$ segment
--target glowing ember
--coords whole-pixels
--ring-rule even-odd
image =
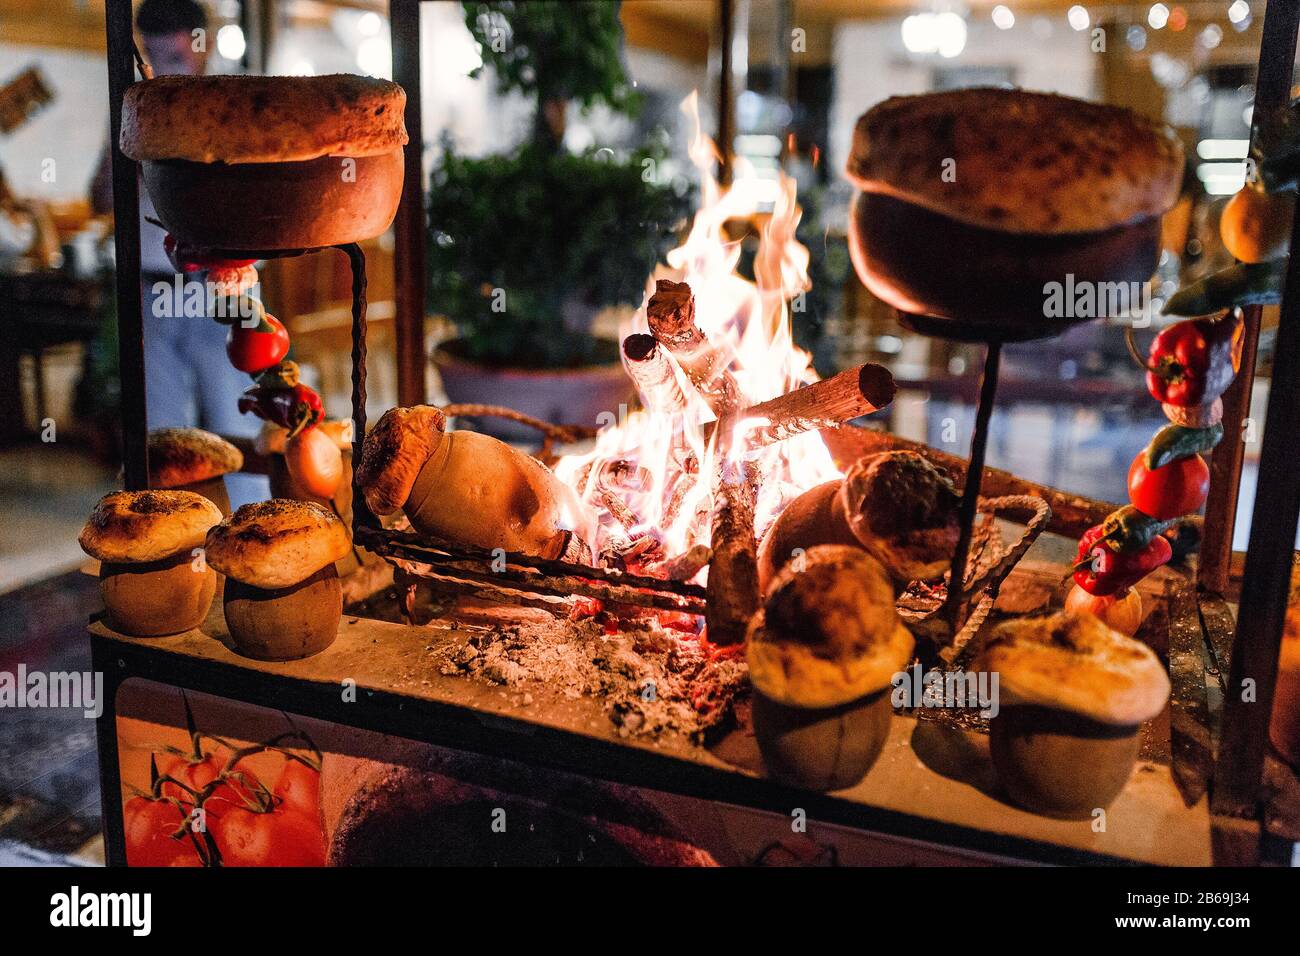
[[[744,441],[745,433],[768,422],[760,417],[737,421],[733,436],[718,436],[710,426],[716,415],[667,351],[659,348],[669,379],[651,395],[641,390],[641,408],[600,431],[592,452],[562,457],[555,470],[601,518],[589,541],[593,555],[618,559],[639,570],[653,570],[709,543],[713,485],[718,469],[719,437],[726,454],[755,461],[762,477],[754,522],[759,535],[796,495],[840,475],[816,430],[756,449]],[[689,155],[702,177],[702,203],[687,239],[647,281],[647,303],[657,278],[687,283],[695,298],[695,322],[736,380],[747,407],[818,380],[808,354],[792,345],[789,302],[810,288],[807,249],[794,238],[801,215],[794,180],[781,173],[771,213],[759,213],[764,201],[772,202],[772,182],[738,160],[730,187],[723,189],[711,175],[717,149],[701,130],[695,93],[682,106],[696,127]],[[763,222],[754,267],[757,283],[750,283],[735,271],[742,247],[724,236],[728,219]],[[620,336],[649,331],[645,302]],[[672,566],[695,571],[685,559]]]

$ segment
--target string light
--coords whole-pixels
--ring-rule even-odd
[[[1077,31],[1082,31],[1088,28],[1090,24],[1090,17],[1088,12],[1082,5],[1075,5],[1070,7],[1067,13],[1067,21],[1072,28]]]
[[[1159,30],[1165,27],[1169,20],[1169,10],[1164,3],[1156,3],[1149,9],[1147,21],[1149,25],[1154,29]]]
[[[995,6],[992,12],[992,20],[996,27],[1001,30],[1009,30],[1015,25],[1015,17],[1013,12],[1009,7],[1000,4]]]

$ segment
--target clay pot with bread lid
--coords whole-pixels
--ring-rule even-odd
[[[876,762],[888,736],[892,714],[891,679],[911,661],[915,641],[896,614],[892,583],[880,563],[858,547],[820,544],[781,570],[771,584],[763,608],[755,615],[748,632],[747,657],[753,691],[753,727],[768,773],[784,783],[819,791],[844,789],[858,783]]]
[[[342,608],[342,588],[334,565],[351,547],[344,523],[331,511],[314,502],[274,499],[243,506],[209,532],[206,543],[208,562],[227,577],[224,593],[225,620],[234,646],[242,654],[260,660],[292,660],[319,653],[336,639]]]
[[[998,674],[998,713],[990,721],[990,751],[999,784],[1018,805],[1048,816],[1085,819],[1111,803],[1127,784],[1139,752],[1141,724],[1163,711],[1171,688],[1165,668],[1150,647],[1111,629],[1094,616],[1062,613],[1004,622],[991,632],[974,670]]]
[[[217,505],[223,516],[230,515],[230,503],[224,477],[227,473],[238,472],[244,465],[243,455],[238,448],[217,434],[198,428],[165,428],[150,431],[148,438],[149,482],[151,488],[193,491],[202,495]]]
[[[123,101],[120,144],[124,155],[141,162],[144,183],[165,228],[178,239],[203,249],[240,251],[307,249],[368,239],[382,234],[394,220],[404,176],[403,147],[408,141],[404,125],[405,92],[391,81],[345,74],[311,77],[215,76],[161,76],[130,85]]]
[[[850,211],[850,253],[860,278],[874,294],[900,311],[920,331],[959,339],[1012,341],[1049,336],[1101,315],[1047,314],[1047,284],[1143,283],[1151,277],[1159,260],[1161,216],[1177,202],[1184,171],[1182,145],[1172,130],[1125,109],[1055,95],[1008,89],[973,88],[888,99],[862,115],[856,126],[846,173],[860,191]]]
[[[446,432],[443,411],[431,406],[389,409],[366,437],[357,479],[368,504],[377,515],[388,515],[401,509],[415,531],[453,542],[553,559],[566,555],[575,540],[583,540],[589,519],[577,496],[539,461],[492,437],[469,431]]]
[[[783,566],[813,546],[831,544],[854,546],[866,550],[884,566],[897,590],[905,588],[911,581],[937,579],[948,569],[958,535],[957,505],[960,498],[950,479],[917,452],[898,450],[864,456],[850,467],[843,478],[819,485],[795,499],[765,533],[758,552],[759,586],[765,590]]]
[[[335,419],[322,422],[314,427],[338,448],[342,464],[341,472],[336,489],[331,497],[323,497],[306,488],[294,477],[287,463],[285,452],[289,429],[266,421],[255,442],[257,452],[265,457],[272,497],[315,502],[334,511],[342,520],[351,536],[353,514],[352,507],[353,492],[352,439],[354,428],[351,419]],[[355,549],[351,549],[338,563],[337,570],[344,577],[356,570],[360,565]]]
[[[109,624],[119,632],[133,636],[148,637],[179,633],[196,627],[204,621],[214,597],[217,576],[204,559],[202,550],[208,530],[221,521],[221,512],[211,500],[191,491],[120,491],[104,496],[97,504],[78,539],[84,551],[100,561],[100,585]]]

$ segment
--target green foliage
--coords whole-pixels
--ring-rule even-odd
[[[623,162],[601,159],[610,152],[554,153],[530,143],[512,154],[481,158],[462,157],[448,147],[434,175],[429,203],[431,304],[458,322],[468,358],[489,363],[536,367],[572,366],[595,360],[597,347],[584,322],[597,307],[639,303],[646,278],[674,242],[675,230],[682,222],[689,202],[670,187],[642,180],[646,160],[658,162],[657,150],[639,150]]]
[[[503,94],[515,90],[546,100],[577,101],[584,109],[599,103],[627,112],[636,105],[636,94],[629,83],[622,63],[619,4],[601,0],[493,0],[463,3],[465,23],[480,45],[483,62],[495,68],[498,88]]]
[[[689,197],[655,180],[665,150],[655,145],[618,157],[609,149],[592,149],[576,156],[562,149],[563,108],[537,113],[532,139],[506,155],[472,158],[458,155],[448,142],[432,176],[429,204],[429,304],[457,322],[461,338],[456,347],[461,355],[488,364],[541,368],[570,367],[610,358],[589,332],[589,323],[598,307],[639,303],[645,281],[670,247],[689,206]],[[575,102],[585,109],[599,103],[626,112],[635,107],[635,94],[623,68],[617,4],[605,2],[467,2],[463,6],[467,25],[481,45],[484,64],[494,67],[501,92],[521,91],[549,104]]]

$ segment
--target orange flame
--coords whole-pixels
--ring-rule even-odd
[[[730,368],[749,404],[761,402],[817,380],[810,355],[792,344],[791,302],[797,310],[811,284],[808,276],[809,252],[794,236],[802,214],[796,200],[796,181],[780,172],[777,179],[761,176],[741,158],[734,163],[732,185],[723,189],[712,174],[718,150],[700,128],[697,94],[693,93],[681,106],[695,124],[689,155],[701,178],[701,204],[686,240],[647,281],[645,301],[620,336],[649,331],[646,306],[656,278],[687,282],[694,294],[696,322],[715,350],[731,358]],[[706,441],[706,426],[715,416],[679,369],[674,370],[687,403],[684,410],[655,410],[651,396],[641,395],[642,407],[601,430],[591,452],[565,456],[557,464],[555,473],[602,516],[589,542],[595,555],[625,547],[641,535],[654,535],[666,556],[681,554],[695,544],[709,542],[712,478],[716,471],[717,435]],[[840,476],[819,434],[814,431],[761,449],[746,449],[743,432],[767,422],[748,418],[736,423],[734,441],[722,444],[757,462],[762,477],[755,523],[759,535],[797,494]],[[728,238],[724,228],[729,219],[761,224],[752,284],[736,272],[742,243]]]

